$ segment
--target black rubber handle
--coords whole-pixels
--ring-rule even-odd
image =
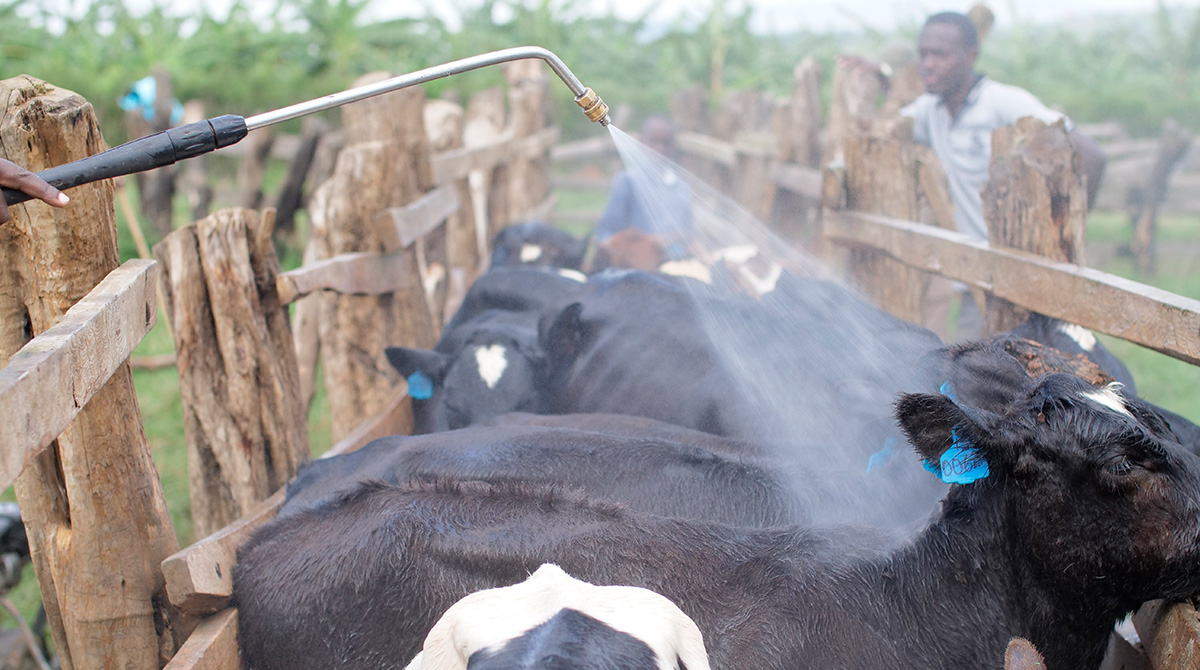
[[[181,126],[137,139],[83,159],[48,169],[38,173],[45,181],[62,190],[108,178],[131,174],[164,166],[234,144],[244,138],[248,131],[244,118],[236,115],[224,115]],[[12,205],[32,199],[29,195],[15,189],[3,188],[5,203]]]

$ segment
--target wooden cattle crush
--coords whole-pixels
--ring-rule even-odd
[[[302,269],[280,274],[270,241],[273,213],[242,209],[221,211],[174,232],[154,249],[159,262],[132,261],[117,269],[111,185],[95,184],[73,190],[71,208],[19,207],[4,229],[4,332],[12,359],[0,377],[5,408],[22,427],[5,438],[0,468],[17,487],[56,644],[65,668],[237,669],[236,612],[228,607],[237,546],[283,502],[279,486],[308,454],[302,426],[318,350],[340,403],[333,409],[337,443],[328,453],[346,453],[381,435],[408,432],[412,426],[403,382],[383,364],[383,345],[428,346],[485,259],[491,232],[518,218],[541,218],[552,208],[547,167],[557,130],[547,124],[545,73],[537,62],[509,68],[508,112],[501,89],[482,93],[463,111],[410,89],[345,108],[346,146],[331,177],[309,204],[315,231]],[[976,244],[945,228],[917,223],[924,202],[935,224],[945,213],[939,175],[908,141],[905,124],[872,123],[868,133],[846,131],[823,148],[793,119],[789,161],[745,139],[708,147],[737,173],[772,174],[768,188],[821,197],[817,245],[876,303],[910,320],[930,274],[966,282],[987,302],[989,326],[1003,329],[1028,308],[1141,344],[1200,365],[1200,303],[1082,267],[1080,188],[1062,168],[1063,153],[1033,151],[1053,144],[1057,127],[1020,126],[994,139],[1005,178],[987,196],[993,244]],[[125,357],[155,322],[155,289],[161,274],[177,349],[198,534],[206,537],[179,550],[142,434]],[[8,156],[36,171],[96,152],[101,141],[89,105],[77,96],[26,77],[2,82],[10,111],[0,124],[0,139]],[[1143,607],[1136,621],[1148,654],[1113,643],[1117,667],[1200,668],[1197,614],[1189,605]],[[740,202],[750,205],[780,196],[748,186]],[[845,167],[820,171],[817,157],[840,152]],[[848,105],[857,84],[842,80],[837,89]],[[290,324],[283,309],[295,302]]]

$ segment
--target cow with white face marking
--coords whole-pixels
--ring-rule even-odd
[[[233,579],[243,657],[249,670],[338,668],[373,670],[396,666],[415,655],[438,614],[469,592],[517,583],[543,563],[552,562],[582,581],[645,587],[670,599],[699,626],[713,668],[777,670],[806,667],[861,669],[896,668],[949,669],[1000,667],[1013,636],[1032,641],[1052,670],[1098,667],[1115,621],[1148,599],[1187,599],[1200,591],[1200,458],[1180,446],[1152,409],[1113,388],[1100,390],[1071,375],[1055,374],[1027,381],[1007,406],[985,409],[945,395],[905,394],[896,405],[896,417],[923,460],[942,474],[959,477],[926,528],[909,541],[893,545],[872,532],[850,527],[752,529],[653,516],[538,489],[462,482],[397,488],[368,484],[330,505],[265,525],[240,552]]]
[[[452,605],[431,629],[419,654],[405,670],[594,670],[705,670],[709,668],[702,635],[696,626],[673,602],[649,590],[626,586],[598,586],[576,580],[554,564],[544,564],[520,584],[475,592]]]
[[[584,289],[584,277],[576,272],[534,267],[501,267],[484,274],[473,284],[433,350],[398,347],[386,349],[387,360],[408,380],[418,434],[462,427],[508,411],[546,412],[545,396],[539,391],[548,373],[545,358],[538,343],[538,325],[542,314],[576,298]]]
[[[1068,323],[1033,312],[1024,324],[1012,330],[992,336],[991,341],[999,343],[1011,349],[1019,348],[1015,341],[1019,339],[1031,340],[1056,350],[1067,356],[1081,356],[1094,363],[1105,376],[1122,384],[1126,394],[1136,394],[1136,387],[1131,373],[1125,365],[1102,344],[1090,330],[1078,325]],[[1151,405],[1167,424],[1182,444],[1200,455],[1200,427],[1181,415],[1156,405]]]
[[[537,266],[582,271],[591,236],[578,239],[562,229],[540,221],[528,221],[511,224],[498,232],[493,241],[489,268],[516,265]]]

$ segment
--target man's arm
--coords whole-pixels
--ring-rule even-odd
[[[1080,164],[1082,171],[1086,178],[1086,182],[1089,211],[1095,202],[1099,187],[1107,161],[1106,155],[1093,138],[1076,127],[1069,132],[1070,138],[1080,158]]]

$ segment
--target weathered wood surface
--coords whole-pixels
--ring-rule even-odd
[[[467,178],[473,170],[489,170],[505,163],[516,152],[526,157],[535,157],[555,146],[559,136],[558,127],[547,127],[519,140],[506,132],[480,145],[450,149],[435,154],[432,158],[432,168],[433,180],[436,184],[444,184]]]
[[[179,547],[139,417],[131,372],[122,364],[55,442],[29,464],[15,485],[50,629],[63,669],[120,668],[157,670],[193,625],[167,604],[159,563]],[[69,207],[60,210],[35,202],[12,207],[13,219],[0,226],[0,354],[6,360],[36,334],[47,332],[64,314],[118,266],[112,183],[104,181],[73,188]],[[0,83],[0,96],[5,112],[0,119],[0,149],[6,158],[35,172],[80,159],[106,148],[91,106],[81,96],[23,75]]]
[[[315,262],[281,274],[276,277],[277,290],[281,304],[288,304],[317,291],[330,289],[345,295],[383,295],[394,291],[415,288],[413,282],[416,275],[412,266],[415,261],[412,254],[406,252],[384,253],[359,252],[342,254],[331,258]]]
[[[822,218],[826,236],[841,244],[875,248],[905,264],[963,282],[1029,309],[1139,344],[1195,365],[1200,364],[1200,301],[1091,269],[1050,260],[1020,251],[992,247],[959,233],[911,222],[852,212],[825,210]]]
[[[481,262],[488,257],[488,247],[496,231],[508,224],[510,194],[509,183],[509,169],[507,163],[500,163],[488,168],[472,169],[468,176],[472,205],[475,210],[475,224]],[[506,126],[507,111],[505,90],[501,87],[493,87],[474,93],[468,103],[464,133],[464,147],[471,148],[486,146],[500,139],[512,136],[512,129]]]
[[[1013,126],[998,128],[993,132],[989,177],[982,189],[983,216],[987,223],[989,244],[1027,251],[1053,260],[1085,265],[1087,195],[1077,157],[1062,121],[1049,125],[1031,117],[1024,117]],[[984,325],[988,332],[999,332],[1016,327],[1028,318],[1028,311],[989,296]]]
[[[459,210],[461,203],[458,190],[453,184],[440,186],[422,195],[412,202],[404,206],[387,208],[378,216],[387,223],[381,222],[381,232],[385,235],[389,232],[394,232],[395,239],[384,240],[389,248],[408,248],[418,239],[422,238],[446,222],[449,217]]]
[[[548,129],[557,132],[551,123],[552,102],[549,93],[549,74],[544,64],[535,60],[509,62],[503,66],[504,76],[508,84],[509,124],[516,146],[528,144],[530,148],[518,149],[510,155],[508,165],[508,205],[506,219],[489,222],[489,239],[502,228],[515,221],[549,197],[549,146],[543,147],[532,137]]]
[[[205,535],[237,519],[278,488],[308,459],[309,447],[305,417],[301,409],[297,366],[287,314],[277,294],[275,279],[278,269],[268,219],[251,210],[227,208],[173,233],[155,247],[155,254],[165,267],[168,314],[174,329],[188,453],[192,515],[197,534]]]
[[[443,323],[461,299],[457,296],[466,291],[466,285],[474,281],[482,262],[480,249],[486,247],[488,240],[476,240],[475,212],[467,173],[452,181],[442,185],[437,188],[452,188],[458,205],[454,211],[449,213],[445,223],[445,263],[448,271],[438,315]],[[463,148],[465,139],[465,110],[459,105],[443,100],[426,102],[424,110],[426,132],[435,157],[443,152]],[[436,175],[436,165],[433,169]]]
[[[9,429],[0,435],[0,490],[10,486],[33,458],[54,441],[88,402],[108,381],[157,321],[155,294],[159,272],[157,264],[150,260],[133,259],[112,272],[88,294],[68,310],[60,321],[33,339],[14,355],[0,374],[0,409],[9,419],[1,419]]]
[[[1134,617],[1134,624],[1154,670],[1200,670],[1200,615],[1192,603],[1166,603],[1160,600],[1143,604]]]
[[[832,78],[832,89],[822,153],[822,165],[842,159],[846,139],[862,131],[867,123],[877,116],[876,102],[881,92],[881,84],[877,75],[868,69],[839,61],[835,66]]]
[[[380,230],[378,214],[386,209],[410,204],[431,187],[428,147],[422,113],[425,96],[414,86],[343,107],[347,146],[340,152],[333,177],[317,189],[309,209],[312,221],[312,240],[318,258],[330,258],[343,253],[400,251],[387,246],[396,236]],[[436,330],[417,268],[414,249],[409,250],[414,259],[408,264],[412,279],[404,285],[413,288],[385,296],[321,294],[320,343],[334,439],[342,438],[368,417],[378,414],[391,389],[401,380],[383,354],[386,346],[432,347],[436,341]],[[368,109],[355,108],[369,102]]]
[[[791,163],[777,163],[771,165],[770,178],[777,186],[815,201],[820,199],[822,184],[822,173],[818,169]]]
[[[238,648],[237,629],[237,609],[227,609],[214,615],[201,623],[163,670],[241,670],[241,662]]]
[[[854,134],[846,138],[844,145],[846,169],[846,208],[913,221],[917,216],[917,174],[915,153],[911,140],[911,121],[904,120],[894,126],[880,129],[879,135]],[[922,273],[873,250],[860,248],[851,251],[847,271],[852,282],[879,306],[894,315],[913,323],[923,323],[923,301],[928,280]]]
[[[166,558],[161,565],[166,581],[166,589],[172,603],[181,610],[196,614],[210,614],[226,606],[232,594],[232,569],[236,561],[237,548],[259,527],[274,517],[284,500],[285,491],[280,489],[240,519]],[[389,435],[412,433],[412,416],[406,385],[402,382],[389,395],[381,413],[365,422],[320,457],[325,458],[355,451],[375,439]]]

